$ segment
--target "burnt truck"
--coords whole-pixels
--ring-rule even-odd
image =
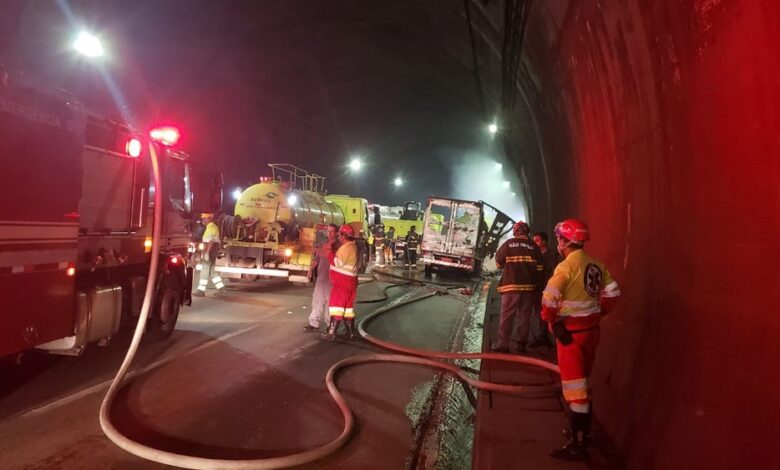
[[[163,339],[172,333],[182,305],[189,304],[192,270],[186,266],[191,244],[191,216],[193,209],[192,169],[189,155],[168,146],[131,129],[126,123],[88,112],[73,94],[24,81],[9,80],[0,84],[0,164],[3,170],[0,188],[0,292],[4,312],[0,319],[0,358],[37,348],[60,354],[78,355],[88,343],[106,344],[123,322],[132,323],[140,313],[151,259],[154,191],[163,191],[161,242],[158,282],[146,332]],[[153,146],[159,160],[163,188],[154,188],[149,147]],[[168,129],[162,133],[165,138],[175,131]]]
[[[495,207],[483,201],[471,201],[440,197],[429,197],[424,216],[420,247],[426,275],[431,275],[434,270],[453,270],[475,275],[480,275],[485,257],[493,256],[502,237],[512,228],[513,220]]]

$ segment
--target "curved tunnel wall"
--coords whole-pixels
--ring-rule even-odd
[[[596,416],[632,468],[694,468],[706,462],[721,468],[780,468],[780,458],[774,448],[780,426],[780,376],[775,365],[780,356],[779,275],[775,246],[780,233],[780,127],[778,122],[780,62],[780,4],[773,0],[652,2],[640,1],[532,2],[528,19],[520,84],[540,125],[541,154],[530,139],[511,141],[518,165],[529,171],[535,226],[546,225],[547,213],[554,220],[575,216],[588,221],[593,235],[587,250],[605,261],[622,286],[623,296],[619,309],[604,320],[593,382]],[[480,13],[481,32],[501,23],[502,2],[471,2]],[[541,156],[546,159],[552,198],[549,208],[545,203]],[[485,46],[479,55],[484,65],[496,59]],[[500,89],[495,76],[489,75],[485,86]]]

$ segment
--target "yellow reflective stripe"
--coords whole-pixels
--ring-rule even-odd
[[[329,307],[329,312],[331,316],[343,316],[344,314],[345,308],[343,307]]]
[[[582,379],[578,379],[567,381],[562,381],[562,387],[563,395],[566,401],[580,400],[584,400],[588,398],[588,382],[586,378]]]
[[[344,317],[347,318],[353,318],[355,317],[355,313],[353,308],[346,308],[345,310]]]
[[[510,256],[506,257],[506,261],[507,263],[514,262],[521,262],[536,263],[536,261],[533,257],[524,255],[518,255],[516,256]]]
[[[531,291],[535,290],[535,285],[531,284],[524,284],[520,285],[516,284],[510,284],[508,285],[499,286],[497,289],[498,292],[501,293],[509,291]]]

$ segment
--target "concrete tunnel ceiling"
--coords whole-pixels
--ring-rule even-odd
[[[425,174],[425,187],[410,190],[409,197],[422,198],[430,192],[451,193],[449,177],[443,179],[441,168],[452,168],[458,155],[501,153],[524,188],[523,195],[533,227],[550,230],[554,221],[574,216],[588,221],[593,235],[587,250],[606,262],[624,292],[619,308],[602,322],[602,340],[591,382],[595,392],[594,410],[604,434],[631,468],[697,468],[708,462],[719,468],[779,468],[780,460],[773,450],[780,418],[779,373],[763,364],[779,357],[780,320],[776,315],[780,272],[771,260],[780,231],[780,126],[778,120],[780,61],[780,5],[776,0],[584,1],[457,0],[372,2],[352,0],[244,3],[200,1],[139,3],[130,16],[122,2],[81,2],[115,19],[112,29],[156,66],[138,71],[148,88],[136,96],[153,96],[189,129],[193,154],[224,159],[227,175],[235,177],[257,162],[288,161],[332,175],[331,163],[354,151],[377,157],[376,172],[391,178],[402,161],[409,181]],[[337,175],[330,180],[332,192],[363,192],[375,199],[398,197],[392,191]],[[522,46],[515,74],[506,74],[507,29]],[[485,141],[483,125],[503,110],[499,141]],[[515,102],[506,104],[506,76],[514,77]],[[469,174],[472,180],[495,182],[493,174]],[[40,21],[33,7],[20,23]],[[520,17],[507,28],[507,11]]]

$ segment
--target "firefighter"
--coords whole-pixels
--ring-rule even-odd
[[[354,316],[355,318],[354,306],[358,282],[357,272],[358,256],[358,250],[354,238],[355,233],[352,225],[344,224],[339,230],[339,236],[340,246],[336,252],[329,255],[330,261],[330,278],[332,285],[329,301],[330,324],[324,336],[334,341],[340,324],[343,319],[349,339],[355,339]]]
[[[617,284],[603,264],[586,254],[583,248],[585,242],[589,241],[589,229],[583,221],[568,218],[555,226],[557,248],[563,259],[556,268],[543,293],[541,316],[547,322],[556,338],[557,352],[561,378],[563,396],[570,408],[570,428],[569,439],[564,446],[551,452],[552,457],[567,460],[586,460],[590,436],[592,399],[589,379],[599,338],[599,324],[601,317],[609,312],[620,292]]]
[[[199,282],[196,292],[194,294],[195,296],[204,297],[210,281],[218,291],[224,288],[224,284],[221,278],[213,269],[219,251],[220,239],[219,229],[215,221],[212,213],[202,213],[201,219],[206,228],[203,234],[202,241],[204,248],[202,253],[201,268]]]
[[[395,228],[392,226],[390,226],[387,232],[385,237],[384,252],[385,262],[391,266],[395,265]]]
[[[383,224],[379,224],[374,226],[373,233],[373,241],[375,261],[375,265],[381,267],[385,266],[384,248],[385,238],[385,230]]]
[[[518,352],[524,353],[529,330],[530,320],[533,309],[534,301],[537,297],[542,277],[543,261],[540,249],[529,239],[530,228],[527,223],[520,221],[513,225],[513,237],[505,242],[496,253],[495,259],[497,267],[504,269],[497,290],[501,295],[501,313],[499,325],[499,340],[498,345],[494,350],[498,352],[507,353],[512,329],[512,325],[515,321],[518,338]]]
[[[413,224],[410,228],[405,240],[406,242],[406,249],[407,261],[412,269],[416,269],[417,265],[417,248],[420,241],[420,235],[416,232],[416,228]]]

